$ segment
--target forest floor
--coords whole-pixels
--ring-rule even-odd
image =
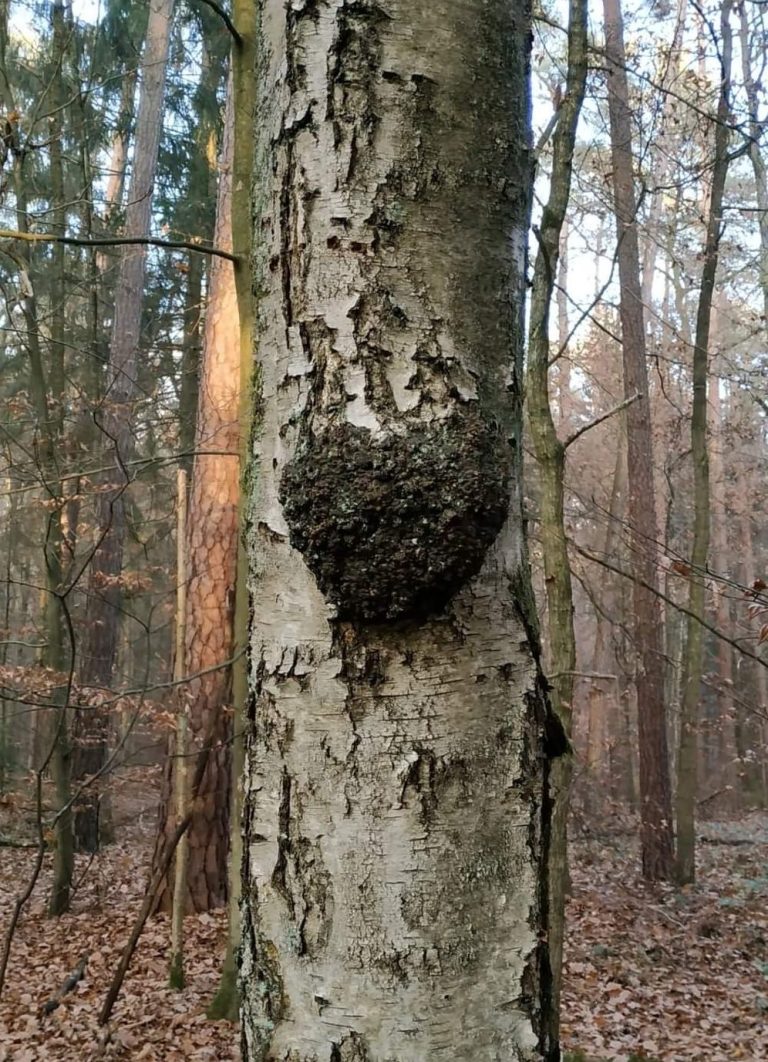
[[[737,822],[701,823],[697,883],[691,887],[650,886],[639,877],[637,847],[622,836],[607,843],[596,840],[572,843],[572,890],[569,902],[562,1014],[563,1043],[575,1061],[638,1062],[642,1059],[667,1062],[768,1062],[768,815],[754,813]]]
[[[226,943],[226,911],[185,918],[185,989],[181,992],[168,988],[170,924],[166,915],[150,919],[142,935],[107,1028],[99,1026],[97,1017],[146,889],[157,802],[157,773],[145,768],[121,777],[121,790],[113,805],[118,843],[107,847],[93,860],[78,855],[72,913],[53,920],[46,918],[45,905],[51,879],[49,857],[15,934],[0,1010],[0,1062],[92,1062],[103,1059],[140,1059],[148,1062],[239,1061],[239,1037],[232,1023],[207,1021],[204,1012],[216,990]],[[28,880],[35,861],[35,850],[0,847],[0,934],[4,937],[15,898]],[[88,959],[85,976],[47,1017],[40,1012],[85,955]],[[27,820],[30,812],[22,797],[17,805],[0,807],[0,836],[19,836],[20,811]]]
[[[751,815],[739,823],[704,823],[698,884],[685,890],[644,885],[637,872],[637,854],[627,837],[574,842],[563,1008],[563,1043],[573,1061],[768,1062],[768,816]],[[226,936],[225,912],[187,918],[185,925],[187,987],[180,993],[167,988],[169,927],[167,917],[152,918],[143,934],[107,1031],[97,1024],[98,1012],[144,893],[154,820],[153,787],[139,777],[116,806],[120,840],[90,862],[78,858],[78,885],[71,914],[54,921],[45,918],[45,901],[51,873],[48,859],[15,934],[0,1012],[0,1062],[87,1062],[98,1059],[191,1060],[238,1060],[238,1033],[231,1024],[207,1021],[204,1011],[217,985]],[[35,853],[31,849],[0,847],[0,935],[5,933],[15,899],[33,868]],[[0,839],[17,836],[29,809],[19,800],[0,798]],[[85,954],[89,957],[84,977],[47,1017],[41,1012]]]

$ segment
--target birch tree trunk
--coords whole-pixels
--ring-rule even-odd
[[[83,685],[107,687],[111,685],[117,645],[121,595],[120,582],[126,526],[124,492],[129,486],[127,464],[133,452],[132,413],[141,322],[146,255],[144,246],[125,247],[120,261],[106,387],[100,424],[114,467],[111,477],[96,497],[95,520],[98,538],[89,571],[87,623],[80,680]],[[127,199],[125,230],[127,236],[143,236],[149,233],[153,190],[162,123],[166,65],[174,0],[152,0],[145,46],[142,58],[142,77],[133,156],[135,160]],[[106,757],[108,721],[100,711],[80,712],[76,722],[75,776],[82,781],[98,772]],[[98,850],[100,796],[96,785],[86,789],[75,817],[75,835],[79,846],[86,851]]]
[[[238,545],[240,356],[240,331],[233,265],[223,258],[214,258],[211,263],[196,423],[195,456],[190,497],[188,546],[189,584],[186,609],[186,674],[199,675],[186,685],[192,752],[208,741],[212,747],[188,832],[188,861],[185,903],[187,911],[205,911],[225,905],[227,894],[228,815],[230,782],[231,692],[231,668],[227,665],[233,654],[235,589]],[[214,243],[225,250],[232,246],[231,202],[232,186],[233,118],[231,97],[225,119],[221,156]],[[170,799],[173,787],[167,783],[155,856],[156,864],[176,824]],[[158,904],[166,908],[170,905],[173,878],[170,874]]]
[[[673,839],[663,667],[662,620],[660,601],[654,590],[659,580],[654,544],[657,533],[649,391],[647,368],[633,169],[631,121],[621,7],[620,0],[603,0],[605,23],[605,44],[609,78],[608,91],[620,286],[620,310],[625,397],[640,396],[627,410],[628,517],[631,555],[638,580],[633,583],[633,624],[640,764],[642,866],[644,876],[650,880],[669,880],[673,870]]]
[[[249,544],[252,576],[252,690],[244,799],[244,893],[241,967],[245,1058],[299,1061],[552,1060],[560,1056],[554,1037],[547,930],[547,854],[550,812],[547,753],[564,751],[563,735],[541,692],[520,506],[520,358],[531,173],[528,134],[528,12],[503,0],[331,0],[327,4],[259,0],[253,267],[263,390]]]

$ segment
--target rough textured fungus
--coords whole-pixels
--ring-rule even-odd
[[[508,449],[498,435],[485,427],[477,415],[455,414],[446,422],[435,425],[415,424],[406,433],[375,438],[367,429],[343,423],[310,437],[283,473],[280,495],[293,544],[303,555],[326,598],[336,606],[340,618],[383,621],[423,617],[438,610],[479,569],[486,552],[502,526],[508,510]]]

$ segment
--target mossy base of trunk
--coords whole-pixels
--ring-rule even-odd
[[[177,953],[171,957],[169,976],[169,988],[180,991],[184,989],[185,985],[185,979],[183,965],[183,957],[181,953]]]
[[[224,1020],[236,1023],[239,1019],[240,1001],[237,977],[237,969],[233,949],[229,946],[225,957],[219,986],[206,1012],[206,1016],[211,1020]]]

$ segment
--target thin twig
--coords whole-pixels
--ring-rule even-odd
[[[729,645],[742,655],[758,663],[762,666],[768,668],[768,662],[719,630],[694,612],[674,600],[659,589],[638,576],[619,567],[602,558],[595,555],[579,546],[573,539],[569,539],[569,543],[580,555],[612,572],[637,583],[653,593],[660,599],[682,614],[694,619],[705,629],[722,641]]]
[[[153,874],[140,909],[107,993],[98,1020],[100,1025],[106,1024],[110,1017],[139,939],[152,909],[156,894],[167,872],[177,846],[189,827],[195,810],[197,798],[207,767],[211,747],[208,739],[198,754],[187,813],[178,823],[167,843]]]
[[[122,246],[136,245],[141,246],[151,246],[174,250],[182,249],[223,258],[236,263],[240,260],[237,256],[220,248],[206,247],[193,241],[173,240],[165,240],[158,237],[147,236],[139,237],[83,237],[61,236],[50,233],[27,233],[16,230],[0,229],[0,238],[35,243],[57,243],[70,246],[89,247]]]
[[[236,28],[232,20],[226,11],[222,8],[213,0],[199,0],[204,4],[213,10],[225,24],[238,47],[242,47],[243,41],[242,37]]]
[[[137,467],[137,476],[145,471],[192,457],[205,456],[218,456],[239,457],[238,452],[229,450],[222,450],[194,449],[173,454],[148,458],[139,458],[122,463],[124,468]],[[85,479],[98,476],[115,470],[115,463],[103,467],[88,469],[82,469],[69,473],[62,473],[58,478],[58,482],[62,483],[78,479]],[[12,495],[26,493],[38,489],[46,484],[40,482],[34,482],[0,492],[0,497],[8,497]]]
[[[563,443],[563,448],[567,449],[578,439],[587,432],[625,409],[644,396],[639,393],[635,393],[595,419],[582,426],[570,435]]]

